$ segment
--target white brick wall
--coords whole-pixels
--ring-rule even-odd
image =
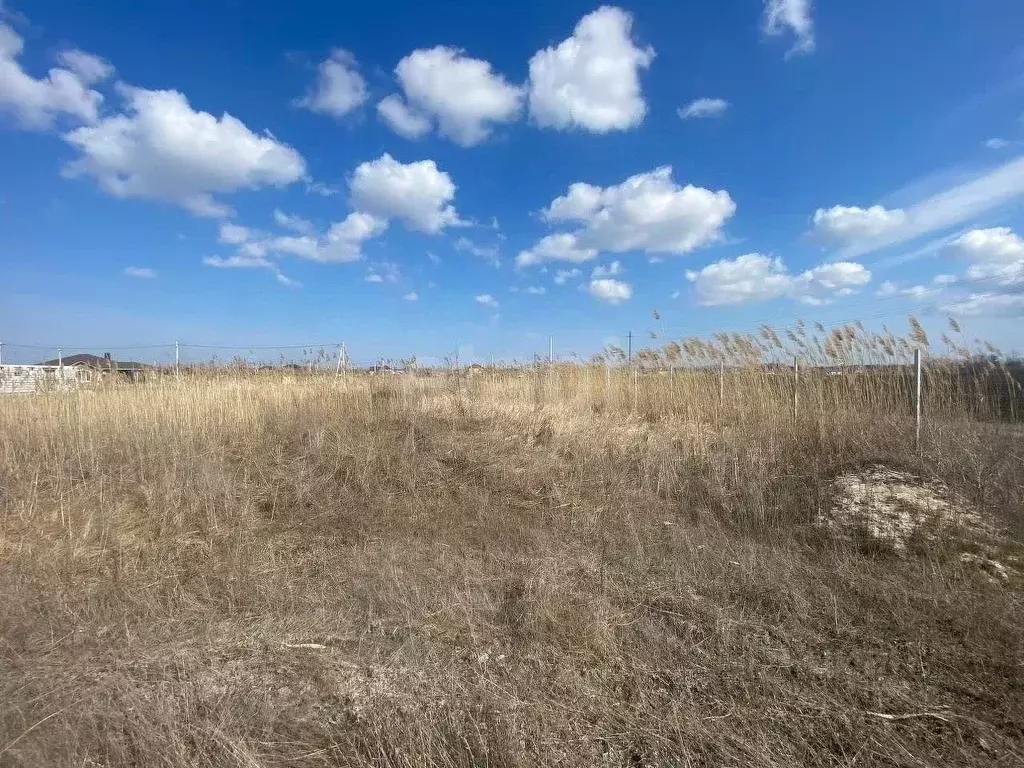
[[[0,365],[0,394],[29,394],[40,392],[65,390],[77,388],[87,379],[87,372],[74,366]]]

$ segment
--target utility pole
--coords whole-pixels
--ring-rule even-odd
[[[340,345],[339,345],[337,362],[336,367],[336,377],[340,375],[342,366],[342,362],[344,353],[344,342]]]
[[[553,335],[549,335],[549,347],[548,362],[550,366],[553,362]]]
[[[628,362],[631,363],[632,359],[632,337],[633,335],[631,331],[628,334],[628,348],[627,346],[628,352],[627,354],[628,358]]]
[[[4,364],[3,363],[3,350],[4,344],[1,340],[0,343],[0,365]]]
[[[175,374],[176,376],[180,375],[180,369],[179,365],[180,361],[180,357],[179,342],[175,341],[174,345],[175,349]]]
[[[58,348],[58,366],[62,375],[63,371],[62,348]]]

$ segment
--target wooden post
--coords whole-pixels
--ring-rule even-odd
[[[915,445],[919,450],[921,442],[922,408],[922,362],[920,349],[916,349],[914,353],[915,381]]]

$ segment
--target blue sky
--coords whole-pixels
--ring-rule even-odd
[[[936,328],[954,313],[968,332],[1022,350],[1018,329],[1024,313],[1024,6],[1014,0],[828,3],[817,0],[699,0],[607,6],[572,2],[538,4],[241,2],[221,0],[167,4],[4,0],[0,14],[0,333],[10,360],[18,342],[75,349],[167,343],[284,345],[345,340],[356,361],[405,355],[522,358],[545,351],[551,333],[561,354],[590,355],[608,341],[663,328],[672,337],[751,328],[762,322],[867,318],[903,327],[902,315],[916,311]],[[137,356],[167,356],[156,346]]]

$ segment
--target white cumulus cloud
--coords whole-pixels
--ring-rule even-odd
[[[411,291],[411,292],[404,294],[402,298],[406,301],[410,301],[414,302],[418,300],[418,295],[416,291]]]
[[[600,279],[592,279],[589,284],[588,289],[590,295],[599,300],[612,304],[618,304],[631,298],[633,294],[632,288],[628,283],[610,278],[602,278]]]
[[[510,83],[486,61],[470,57],[460,49],[442,46],[416,50],[398,62],[395,73],[405,95],[404,103],[398,96],[390,96],[378,105],[378,110],[383,119],[401,135],[414,138],[426,133],[435,122],[440,133],[462,146],[473,146],[485,140],[496,125],[516,121],[521,111],[523,93],[521,88]]]
[[[780,36],[791,34],[794,39],[793,45],[786,56],[810,53],[815,50],[815,42],[813,22],[811,15],[812,0],[766,0],[762,21],[762,28],[768,36]]]
[[[653,48],[637,46],[631,36],[632,18],[630,14],[617,7],[603,6],[579,20],[572,36],[555,46],[538,51],[529,62],[529,108],[532,119],[538,126],[559,129],[581,129],[597,133],[634,128],[642,122],[648,109],[641,91],[639,72],[650,66],[654,56]]]
[[[861,263],[839,262],[824,264],[797,275],[790,273],[780,258],[756,253],[750,253],[731,259],[723,259],[698,270],[687,271],[686,277],[693,284],[697,303],[706,306],[736,305],[786,297],[810,304],[826,303],[835,297],[849,295],[870,282],[871,274]]]
[[[394,131],[405,138],[412,139],[420,138],[431,131],[432,125],[430,118],[411,108],[397,95],[391,95],[381,100],[377,105],[377,111],[382,120]]]
[[[446,227],[462,224],[452,203],[455,195],[456,187],[447,173],[440,171],[433,159],[403,164],[386,154],[376,160],[363,163],[356,168],[350,183],[352,203],[356,209],[382,219],[401,219],[409,228],[432,234],[439,232]]]
[[[865,209],[860,207],[838,205],[828,209],[819,209],[814,213],[813,221],[815,234],[828,241],[843,243],[861,239],[878,237],[902,227],[906,220],[906,214],[902,209],[889,210],[880,205],[875,205]]]
[[[735,213],[736,205],[726,190],[716,192],[690,185],[680,186],[673,180],[671,167],[665,166],[649,172],[635,175],[620,184],[603,188],[584,183],[575,183],[569,187],[567,194],[554,200],[542,214],[549,221],[576,221],[583,226],[574,232],[547,236],[530,249],[521,253],[517,261],[521,267],[548,260],[587,261],[601,252],[643,251],[648,254],[664,253],[682,255],[720,239],[725,222]]]
[[[951,247],[954,253],[972,262],[966,272],[967,278],[974,281],[989,280],[1001,286],[1008,286],[1024,283],[1024,240],[1007,226],[987,229],[978,229],[965,233],[952,243]]]
[[[42,130],[51,127],[58,116],[64,115],[85,123],[95,122],[98,118],[98,111],[104,96],[88,86],[108,78],[114,69],[101,58],[78,50],[64,51],[57,56],[64,66],[51,68],[44,78],[35,78],[24,71],[18,61],[24,47],[24,40],[8,25],[0,22],[0,113],[9,111],[23,128]]]
[[[524,267],[547,261],[561,261],[582,262],[591,260],[597,257],[598,253],[595,249],[583,248],[579,246],[578,237],[570,232],[545,236],[532,247],[519,253],[516,260],[517,266]]]
[[[360,260],[363,243],[383,233],[388,226],[387,221],[363,212],[357,211],[349,214],[343,221],[332,224],[319,244],[315,260],[327,262],[347,262]]]
[[[701,98],[692,102],[686,106],[677,110],[678,116],[683,120],[718,117],[725,113],[729,106],[729,102],[724,99],[718,98]]]
[[[223,217],[231,211],[214,198],[215,194],[269,186],[283,186],[301,179],[305,174],[305,162],[298,152],[269,135],[257,135],[239,120],[226,113],[219,117],[192,109],[184,95],[176,91],[156,91],[123,86],[122,92],[127,102],[127,111],[76,129],[66,135],[64,140],[80,151],[81,156],[67,165],[64,172],[69,176],[93,176],[105,192],[120,198],[137,197],[176,203],[198,215]]]
[[[355,57],[348,51],[341,49],[334,49],[328,59],[319,64],[317,80],[304,98],[298,101],[297,105],[313,111],[337,117],[343,117],[365,103],[368,97],[366,82],[359,72]]]

